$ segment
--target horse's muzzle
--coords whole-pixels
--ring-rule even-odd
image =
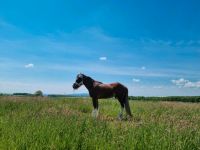
[[[73,89],[78,89],[79,87],[80,86],[76,83],[75,83],[72,85]]]

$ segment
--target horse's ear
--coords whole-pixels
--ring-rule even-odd
[[[81,72],[80,74],[79,72],[78,77],[83,78],[84,76]]]
[[[80,75],[85,76],[83,73],[79,73]]]

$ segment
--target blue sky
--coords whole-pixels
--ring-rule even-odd
[[[100,0],[102,1],[90,0],[81,1],[75,0],[46,0],[40,1],[38,0],[0,1],[0,92],[12,93],[15,92],[33,92],[40,89],[46,93],[55,93],[62,94],[86,92],[84,87],[77,91],[73,91],[72,85],[78,72],[82,72],[98,80],[106,83],[119,81],[128,87],[130,95],[158,96],[179,95],[200,95],[200,18],[200,2],[197,0],[179,0],[173,1],[155,0],[149,1],[145,0],[119,1]]]

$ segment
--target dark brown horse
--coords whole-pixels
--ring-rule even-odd
[[[73,89],[77,89],[82,85],[86,85],[84,86],[88,89],[90,97],[92,97],[93,105],[94,109],[92,114],[93,114],[94,118],[98,116],[98,99],[106,98],[110,98],[114,97],[117,98],[120,103],[121,107],[121,111],[119,115],[119,118],[122,120],[124,107],[125,107],[126,112],[131,118],[132,116],[128,100],[128,89],[123,85],[119,83],[104,84],[104,83],[97,81],[96,81],[90,77],[80,73],[81,74],[78,74],[75,82],[73,85]]]

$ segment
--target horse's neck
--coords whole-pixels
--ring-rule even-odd
[[[92,78],[88,77],[86,77],[84,83],[85,87],[90,91],[93,87],[94,80]]]

